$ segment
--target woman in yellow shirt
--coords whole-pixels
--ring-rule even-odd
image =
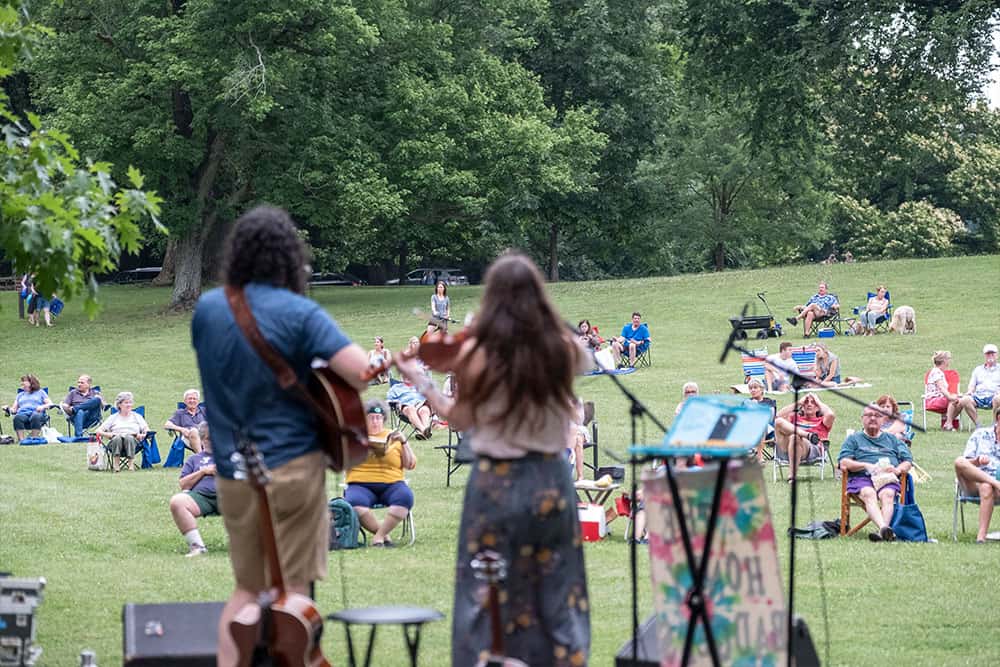
[[[404,471],[415,469],[416,458],[405,437],[398,431],[389,432],[384,425],[387,408],[380,400],[371,400],[366,405],[366,419],[370,448],[366,461],[350,470],[347,475],[348,485],[344,497],[354,508],[363,527],[374,535],[372,542],[372,547],[389,547],[394,546],[388,536],[398,523],[406,518],[414,503],[413,493],[404,480]],[[377,504],[387,506],[388,510],[381,524],[372,512],[371,507]]]

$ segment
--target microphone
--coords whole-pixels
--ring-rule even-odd
[[[733,327],[729,337],[728,337],[721,355],[719,363],[724,364],[728,354],[733,345],[740,330],[738,327]],[[741,320],[746,316],[748,308],[748,304],[745,303],[741,312],[740,318]]]

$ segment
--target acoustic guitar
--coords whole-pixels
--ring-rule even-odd
[[[247,480],[256,490],[258,495],[260,528],[272,581],[272,588],[255,603],[247,605],[237,613],[229,628],[238,650],[238,667],[251,667],[256,646],[265,639],[269,655],[278,667],[332,667],[323,655],[317,638],[324,621],[314,601],[306,595],[285,591],[266,487],[270,480],[270,473],[253,442],[241,441],[238,448],[245,460]]]
[[[503,637],[503,629],[499,598],[498,583],[506,578],[506,562],[497,552],[486,550],[476,554],[471,562],[476,578],[488,583],[488,602],[491,626],[491,641],[490,654],[476,663],[476,667],[529,667],[526,663],[518,659],[505,656]]]
[[[368,452],[367,430],[363,404],[357,391],[330,368],[324,360],[314,360],[307,386],[302,384],[294,370],[274,347],[261,334],[242,288],[227,285],[224,291],[236,322],[251,346],[274,373],[280,387],[287,391],[294,391],[310,408],[316,417],[318,425],[318,441],[328,460],[329,467],[337,472],[347,470],[366,460]]]

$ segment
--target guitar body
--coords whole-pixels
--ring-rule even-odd
[[[293,593],[287,593],[272,604],[270,610],[271,639],[269,643],[270,653],[280,667],[331,667],[319,648],[315,643],[315,638],[323,624],[322,616],[313,601],[306,596]]]
[[[320,431],[319,438],[323,449],[329,459],[330,468],[337,472],[348,470],[361,463],[368,457],[368,444],[366,424],[363,404],[357,391],[325,365],[313,366],[308,388],[310,394],[318,405],[317,416],[320,423]]]
[[[229,626],[230,633],[236,645],[238,657],[237,667],[251,667],[255,650],[261,638],[261,606],[256,603],[251,603],[244,606],[234,617]]]

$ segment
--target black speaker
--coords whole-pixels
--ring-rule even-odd
[[[616,655],[615,667],[660,667],[659,652],[656,635],[655,616],[651,616],[639,626],[637,661],[632,660],[632,642],[631,638],[624,644]],[[798,667],[820,667],[819,657],[806,623],[802,617],[796,616],[794,624],[794,649],[793,663]]]
[[[123,629],[123,667],[216,667],[217,625],[225,603],[219,602],[201,603],[125,604],[122,611]]]
[[[660,663],[658,646],[656,634],[655,616],[651,616],[638,627],[638,645],[637,660],[633,661],[632,656],[633,652],[632,648],[633,643],[631,638],[625,643],[616,655],[615,662],[615,667],[659,667]]]

